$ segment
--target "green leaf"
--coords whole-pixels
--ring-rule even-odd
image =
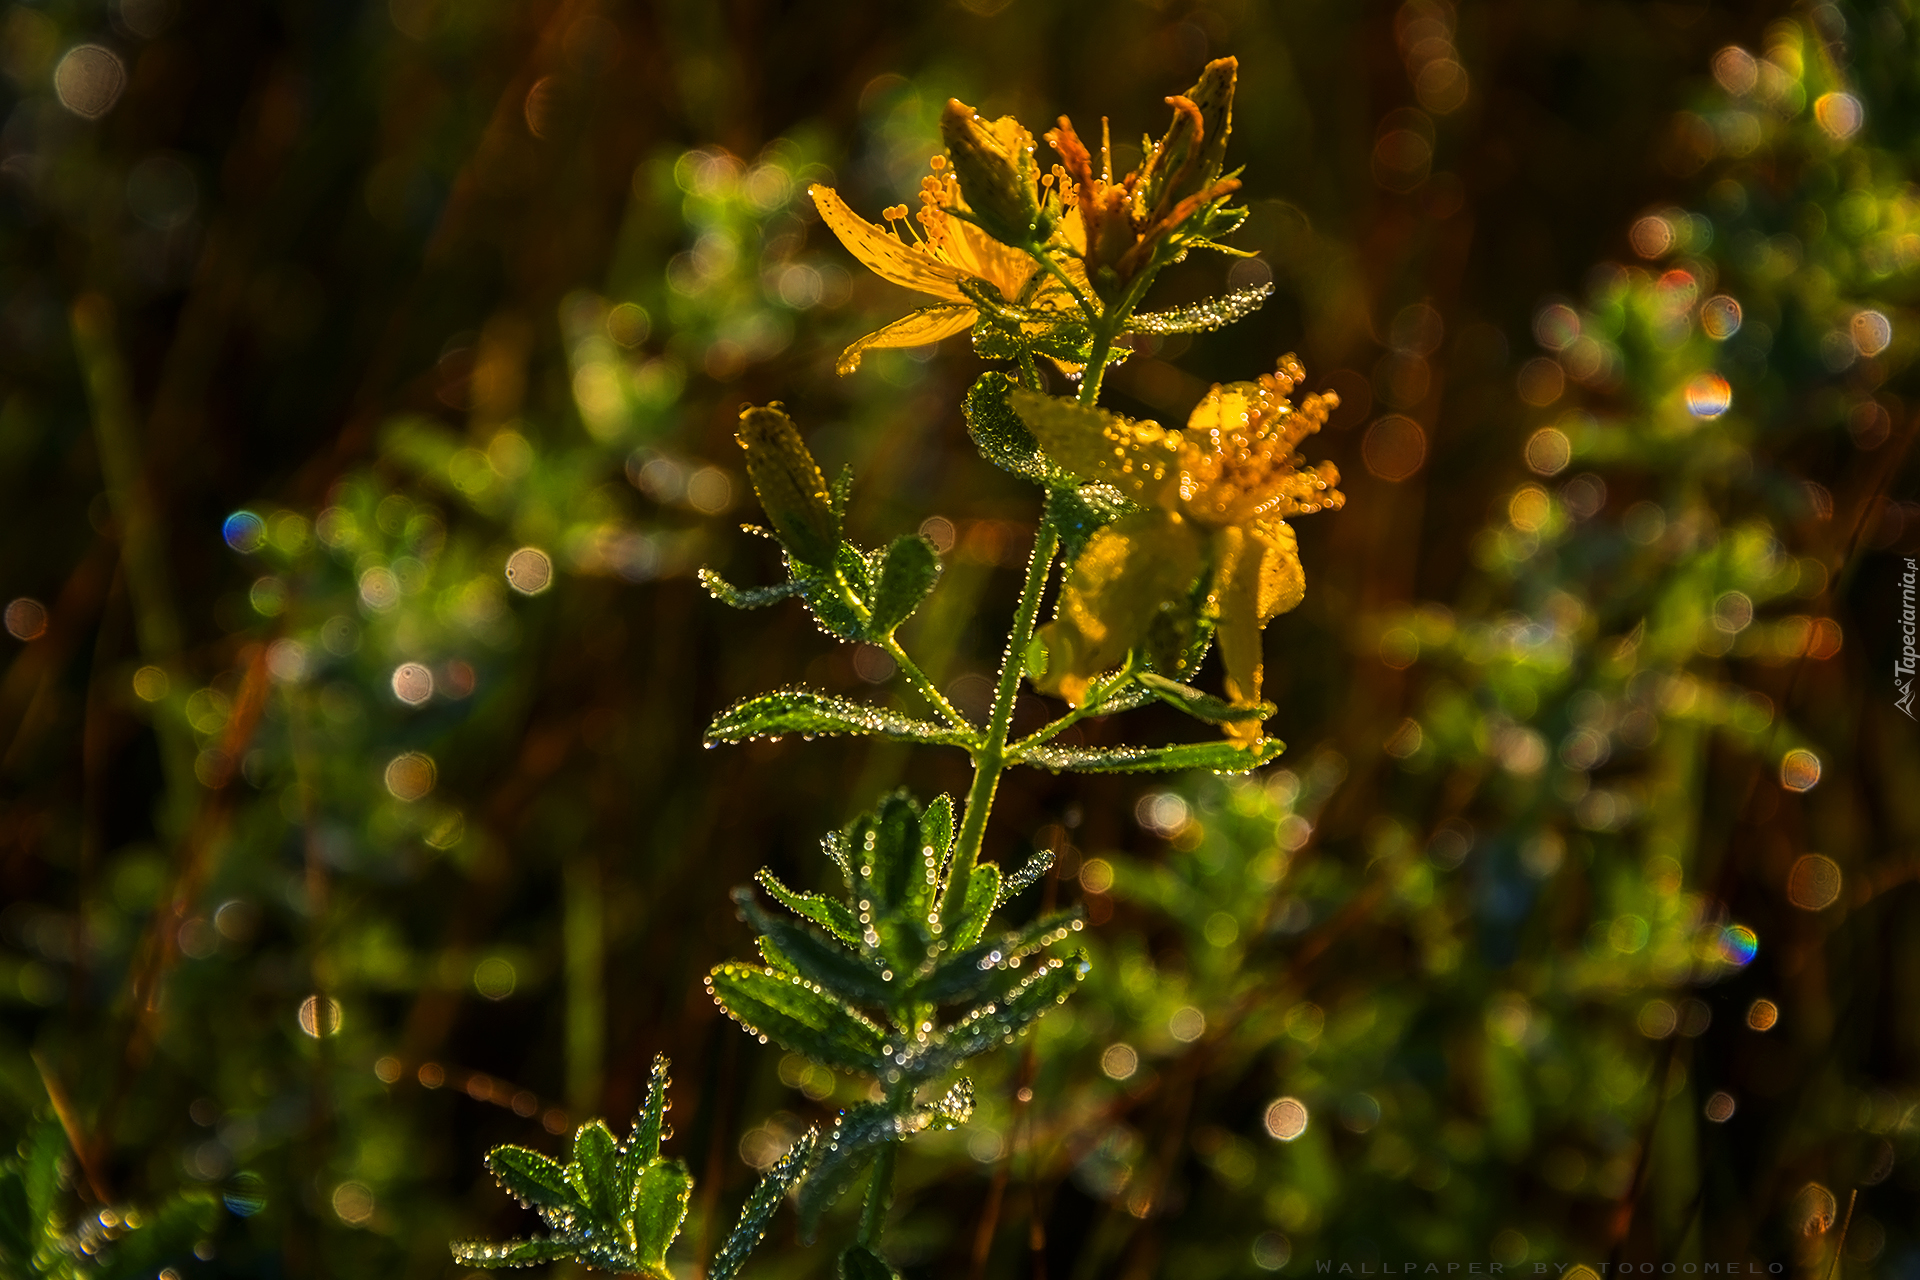
[[[964,1124],[971,1118],[975,1105],[975,1090],[970,1078],[962,1077],[951,1086],[947,1093],[930,1108],[931,1112],[947,1122],[949,1129]]]
[[[982,455],[987,461],[1008,471],[1042,483],[1053,483],[1060,475],[1041,450],[1039,443],[1010,407],[1008,395],[1017,386],[1007,374],[990,370],[977,379],[964,398],[962,408],[969,434]]]
[[[628,1188],[635,1186],[639,1169],[658,1157],[665,1125],[664,1116],[670,1105],[667,1096],[670,1062],[664,1054],[655,1054],[651,1067],[647,1097],[634,1123],[624,1152],[623,1181]]]
[[[966,882],[965,895],[958,917],[950,923],[948,933],[950,945],[956,948],[970,947],[981,938],[998,897],[1001,875],[997,864],[988,862],[976,865]]]
[[[917,1046],[904,1068],[913,1078],[926,1079],[947,1073],[968,1059],[1002,1043],[1010,1043],[1045,1012],[1065,1000],[1089,969],[1084,952],[1077,952],[1069,958],[1043,961],[1010,993],[961,1020],[922,1048]]]
[[[944,884],[947,862],[951,855],[954,835],[954,814],[953,803],[949,795],[943,794],[934,799],[921,814],[921,836],[924,843],[933,848],[940,867],[941,880]]]
[[[946,957],[914,991],[915,1000],[943,1004],[971,1001],[996,982],[995,973],[1008,969],[1009,963],[1066,938],[1081,928],[1081,911],[1077,908],[1068,912],[1056,913]]]
[[[771,871],[763,869],[757,876],[758,883],[777,901],[798,915],[811,920],[825,928],[834,936],[850,946],[858,946],[860,942],[860,929],[856,918],[850,908],[838,901],[821,894],[797,892],[786,887]]]
[[[798,978],[736,962],[726,962],[713,969],[707,984],[717,1003],[752,1033],[769,1037],[788,1049],[821,1064],[877,1076],[888,1067],[880,1049],[885,1042],[881,1029],[865,1017]]]
[[[1285,743],[1271,737],[1250,748],[1226,741],[1147,747],[1078,748],[1043,745],[1024,748],[1019,752],[1019,762],[1057,772],[1115,773],[1204,769],[1226,774],[1247,772],[1274,760],[1285,750]]]
[[[998,892],[996,910],[1042,878],[1054,866],[1055,856],[1051,850],[1043,849],[1038,851],[1017,871],[1003,883]]]
[[[487,1168],[501,1188],[525,1204],[544,1209],[561,1209],[575,1206],[579,1198],[569,1183],[565,1169],[557,1162],[542,1154],[521,1146],[508,1145],[494,1148],[485,1158]]]
[[[1048,487],[1045,509],[1046,518],[1060,535],[1063,572],[1070,571],[1087,542],[1102,528],[1122,516],[1141,509],[1111,486],[1103,484],[1074,485],[1069,482]]]
[[[535,1237],[498,1242],[474,1240],[453,1242],[450,1246],[453,1258],[457,1263],[484,1269],[498,1269],[529,1266],[573,1258],[578,1250],[574,1242],[560,1237]]]
[[[928,537],[915,533],[896,538],[888,548],[873,593],[868,633],[870,639],[878,640],[887,637],[917,609],[931,591],[941,571],[938,553]]]
[[[884,1102],[860,1103],[840,1114],[824,1145],[819,1148],[802,1184],[796,1205],[803,1241],[813,1242],[822,1215],[840,1198],[876,1156],[881,1146],[903,1137],[902,1117]]]
[[[853,896],[871,916],[871,927],[878,940],[878,956],[897,974],[911,973],[922,963],[933,940],[930,921],[943,856],[922,834],[919,807],[905,791],[896,791],[883,799],[876,813],[862,815],[846,830],[846,845],[854,860]]]
[[[1261,721],[1275,715],[1274,705],[1264,702],[1250,706],[1234,706],[1217,697],[1155,673],[1142,671],[1134,677],[1157,698],[1196,718],[1213,723],[1229,723],[1252,720]]]
[[[657,1159],[646,1166],[634,1191],[631,1218],[638,1258],[642,1266],[665,1273],[665,1252],[677,1235],[687,1213],[694,1179],[680,1160]]]
[[[1134,313],[1127,322],[1127,332],[1151,335],[1203,332],[1220,329],[1257,311],[1275,290],[1271,282],[1232,291],[1227,294],[1183,307],[1160,312]],[[1232,227],[1211,234],[1226,234]]]
[[[748,889],[734,890],[733,898],[753,926],[772,941],[779,954],[786,959],[796,973],[826,989],[831,994],[851,1004],[865,1004],[890,1007],[904,990],[883,979],[879,970],[863,956],[851,954],[808,927],[776,917],[762,910]]]
[[[838,1280],[899,1280],[899,1275],[877,1254],[864,1246],[856,1244],[846,1249],[838,1260]]]
[[[580,1202],[593,1216],[608,1224],[618,1222],[627,1189],[620,1184],[618,1144],[603,1119],[595,1119],[576,1130],[571,1161],[566,1168],[566,1175]]]
[[[703,567],[698,574],[699,580],[713,598],[731,607],[744,610],[764,607],[799,593],[804,583],[795,580],[772,586],[742,589],[731,585],[713,570]]]
[[[764,1236],[773,1215],[789,1189],[804,1173],[817,1143],[818,1130],[809,1128],[762,1178],[749,1197],[735,1226],[714,1256],[708,1271],[708,1280],[732,1280]]]
[[[704,735],[707,742],[740,742],[756,737],[788,734],[821,735],[851,734],[965,747],[970,737],[961,731],[910,717],[895,711],[812,690],[794,689],[763,694],[741,701],[715,718]]]

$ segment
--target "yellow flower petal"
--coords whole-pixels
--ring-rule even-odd
[[[939,260],[922,248],[905,244],[897,236],[855,215],[833,189],[817,184],[808,189],[823,220],[845,246],[861,263],[884,279],[910,289],[962,304],[968,301],[955,282],[964,274],[956,267]]]
[[[1062,398],[1018,389],[1010,396],[1013,408],[1055,462],[1083,480],[1110,483],[1128,496],[1149,506],[1171,507],[1179,495],[1182,433],[1168,430],[1151,421],[1138,421]]]
[[[1259,573],[1259,617],[1263,623],[1298,606],[1304,597],[1305,581],[1294,532],[1284,521],[1272,520],[1253,525],[1249,531],[1251,538],[1264,544]]]
[[[970,328],[977,313],[972,305],[939,305],[914,311],[863,337],[844,350],[836,363],[836,372],[844,377],[857,369],[865,351],[870,349],[918,347]]]
[[[1126,516],[1097,533],[1081,553],[1062,593],[1055,620],[1039,632],[1048,652],[1048,669],[1035,685],[1078,706],[1093,678],[1120,665],[1129,650],[1142,643],[1156,614],[1165,604],[1185,598],[1202,570],[1203,540],[1195,525],[1172,512],[1152,510]]]
[[[1261,604],[1263,540],[1236,526],[1216,530],[1213,541],[1217,570],[1211,599],[1217,614],[1215,635],[1225,672],[1225,687],[1230,703],[1239,707],[1259,703],[1263,669]],[[1227,726],[1229,737],[1259,737],[1258,722],[1242,722]]]

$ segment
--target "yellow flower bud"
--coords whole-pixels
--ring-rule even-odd
[[[819,567],[832,567],[841,540],[840,519],[834,509],[824,477],[791,419],[776,405],[746,408],[741,414],[736,438],[745,452],[749,478],[782,543],[797,560]]]
[[[1005,244],[1022,245],[1045,237],[1048,232],[1037,197],[1037,174],[1031,135],[1010,116],[986,123],[970,106],[951,98],[942,116],[941,128],[968,211],[991,236]]]

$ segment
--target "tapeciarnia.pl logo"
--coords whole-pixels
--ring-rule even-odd
[[[1920,665],[1920,647],[1916,643],[1916,635],[1920,628],[1916,615],[1916,589],[1920,582],[1920,561],[1908,556],[1904,561],[1905,569],[1901,579],[1901,607],[1899,613],[1901,648],[1895,662],[1896,707],[1912,719],[1920,719],[1915,713],[1915,674]]]

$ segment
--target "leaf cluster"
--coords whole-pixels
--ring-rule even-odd
[[[919,1102],[918,1091],[997,1045],[1012,1042],[1048,1009],[1065,1000],[1086,972],[1085,954],[1048,955],[1046,950],[1082,928],[1078,910],[1046,915],[1015,929],[990,929],[991,914],[1047,871],[1053,858],[1045,852],[1008,877],[992,862],[964,868],[954,857],[953,807],[944,795],[923,809],[904,793],[897,793],[822,843],[844,884],[844,897],[793,890],[765,870],[758,882],[791,916],[767,911],[749,889],[734,895],[746,920],[757,930],[763,963],[728,962],[712,970],[707,986],[718,1004],[749,1031],[827,1067],[866,1076],[881,1084],[883,1097],[845,1111],[814,1156],[798,1198],[803,1232],[811,1237],[821,1217],[883,1149],[937,1123],[950,1127],[965,1121],[972,1108],[972,1086],[962,1079],[935,1102]]]
[[[625,1141],[617,1141],[603,1120],[595,1119],[576,1130],[570,1159],[564,1164],[529,1148],[508,1144],[489,1151],[486,1165],[498,1184],[524,1206],[536,1209],[551,1234],[502,1242],[464,1241],[451,1246],[456,1262],[491,1270],[569,1260],[609,1272],[670,1280],[666,1256],[686,1216],[694,1180],[681,1160],[661,1156],[669,1082],[667,1058],[655,1056],[647,1098]],[[731,1280],[759,1241],[782,1197],[803,1170],[816,1136],[809,1130],[761,1180],[706,1274],[716,1280]]]

